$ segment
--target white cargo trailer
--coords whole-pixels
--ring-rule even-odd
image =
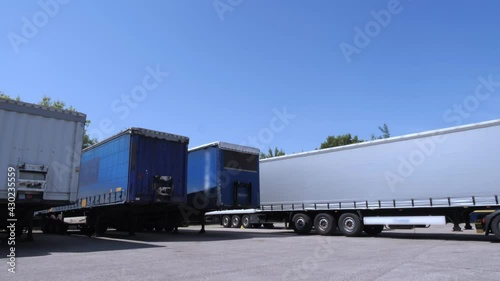
[[[0,197],[1,219],[0,228],[5,228],[8,221],[16,220],[17,225],[16,230],[21,231],[35,211],[49,207],[73,203],[77,199],[79,173],[83,135],[86,117],[83,113],[44,107],[38,105],[4,99],[0,99]]]
[[[466,223],[469,228],[470,215],[474,213],[476,229],[487,234],[493,232],[500,240],[500,214],[499,210],[500,180],[500,120],[487,122],[386,139],[260,160],[260,181],[261,207],[257,210],[242,212],[208,213],[222,216],[222,224],[228,227],[240,221],[245,227],[284,219],[300,234],[309,233],[313,228],[322,235],[332,234],[338,228],[346,236],[360,236],[363,231],[371,236],[380,233],[385,225],[424,225],[454,223],[454,230],[460,230],[459,223]]]

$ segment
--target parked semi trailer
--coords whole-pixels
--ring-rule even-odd
[[[121,230],[127,230],[131,235],[137,230],[147,229],[160,231],[164,229],[170,230],[179,226],[183,223],[179,205],[186,204],[187,154],[188,138],[177,135],[140,128],[131,128],[109,138],[84,150],[82,156],[78,198],[75,204],[51,209],[43,213],[44,217],[42,227],[43,232],[64,232],[71,226],[76,226],[84,233],[89,235],[102,234],[110,227]]]
[[[190,149],[188,153],[188,202],[185,214],[189,223],[202,223],[202,233],[204,230],[204,221],[205,213],[218,210],[256,208],[260,206],[259,179],[259,150],[255,148],[222,142],[215,142]],[[235,215],[233,224],[236,226],[242,223],[239,217]]]
[[[52,206],[58,206],[75,202],[77,198],[80,163],[83,135],[86,115],[76,112],[45,107],[22,102],[0,99],[0,209],[0,229],[4,229],[9,225],[14,224],[18,235],[30,225],[34,212]],[[31,240],[31,230],[27,238]]]
[[[454,223],[454,230],[460,230],[460,223],[474,222],[477,230],[487,235],[492,233],[500,240],[500,206],[499,202],[500,184],[500,149],[497,142],[500,137],[500,120],[487,122],[397,137],[261,160],[260,165],[260,208],[253,210],[216,212],[207,214],[222,216],[222,221],[235,220],[235,216],[249,221],[248,225],[278,221],[289,222],[296,233],[307,234],[314,228],[319,234],[330,235],[337,229],[347,236],[359,236],[364,232],[369,235],[378,235],[386,225],[406,225],[413,226]]]

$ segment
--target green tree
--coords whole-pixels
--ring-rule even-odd
[[[382,139],[390,138],[390,132],[387,124],[385,122],[383,125],[378,127],[379,131],[383,134],[377,137],[373,134],[371,136],[371,140]]]
[[[42,100],[38,103],[38,104],[42,106],[49,107],[66,110],[76,112],[76,109],[72,106],[66,106],[66,105],[63,101],[57,100],[53,100],[48,96],[43,96]],[[90,138],[90,137],[87,132],[87,128],[88,128],[91,122],[90,120],[86,120],[85,129],[84,127],[83,143],[82,148],[86,148],[97,143],[99,141],[95,138]],[[12,98],[4,93],[0,91],[0,98],[2,98],[12,100]],[[21,101],[21,98],[19,96],[14,100],[18,101]]]
[[[341,146],[363,142],[363,140],[359,139],[358,136],[353,136],[349,133],[343,135],[331,136],[333,135],[328,136],[325,142],[321,143],[320,148],[321,149],[322,149]]]
[[[53,101],[50,97],[46,96],[43,96],[42,100],[38,103],[39,105],[47,107],[51,107],[59,109],[64,109],[72,111],[77,111],[71,106],[67,108],[66,109],[66,104],[63,102],[59,100],[57,100]]]
[[[1,91],[0,92],[0,98],[6,99],[9,100],[15,100],[13,99],[8,95]],[[21,101],[19,96],[18,96],[14,99],[17,101]]]
[[[281,149],[277,149],[279,148],[275,147],[274,150],[271,148],[268,149],[268,153],[266,154],[261,152],[260,155],[260,159],[273,158],[271,157],[284,156],[285,154],[285,152]]]
[[[47,107],[51,107],[61,109],[63,109],[76,112],[75,111],[77,110],[72,106],[66,106],[65,102],[58,100],[53,100],[48,96],[43,96],[42,100],[37,104]],[[85,129],[84,127],[83,143],[82,148],[84,149],[88,147],[97,143],[99,141],[95,138],[90,138],[90,137],[87,132],[87,128],[90,126],[91,122],[90,120],[86,120]]]

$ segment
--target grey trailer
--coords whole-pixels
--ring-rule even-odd
[[[272,220],[285,220],[299,234],[309,233],[313,229],[324,235],[332,234],[337,228],[346,236],[358,236],[362,234],[377,235],[388,225],[424,225],[454,223],[454,230],[460,230],[459,223],[466,223],[466,227],[470,228],[471,214],[478,230],[486,234],[493,233],[500,239],[499,195],[500,191],[500,149],[497,142],[500,137],[500,120],[486,122],[355,144],[260,160],[260,179],[261,207],[250,215],[253,224],[261,222],[267,223]]]
[[[34,212],[49,207],[73,203],[77,197],[81,154],[84,128],[86,117],[83,113],[44,107],[38,105],[4,99],[0,99],[0,130],[1,134],[0,149],[0,209],[2,207],[0,228],[5,228],[14,224],[18,235],[26,227]]]

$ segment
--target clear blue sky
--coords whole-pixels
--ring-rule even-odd
[[[372,11],[387,10],[392,1],[299,1],[295,0],[257,1],[242,0],[238,6],[230,7],[228,0],[215,1],[219,14],[211,1],[159,1],[76,1],[50,6],[47,13],[36,1],[2,1],[0,12],[0,90],[29,102],[37,102],[44,94],[62,100],[85,113],[92,122],[91,130],[99,130],[100,121],[113,129],[102,134],[107,137],[127,127],[137,126],[189,136],[191,147],[218,140],[242,144],[254,137],[261,148],[275,145],[290,153],[315,149],[329,134],[352,133],[366,139],[384,122],[388,124],[393,136],[500,118],[500,86],[481,87],[478,77],[500,81],[499,1],[416,1],[403,0],[391,11],[391,20],[373,25]],[[150,88],[143,100],[129,104],[120,101],[121,97],[141,88],[145,78]],[[356,26],[364,31],[367,26],[372,29],[369,44],[355,46]],[[170,74],[160,84],[148,79],[147,66]],[[273,112],[286,107],[289,114],[296,115],[284,128]],[[347,60],[340,47],[342,42],[358,49]],[[470,103],[461,113],[453,105]],[[481,99],[474,96],[478,86]]]

